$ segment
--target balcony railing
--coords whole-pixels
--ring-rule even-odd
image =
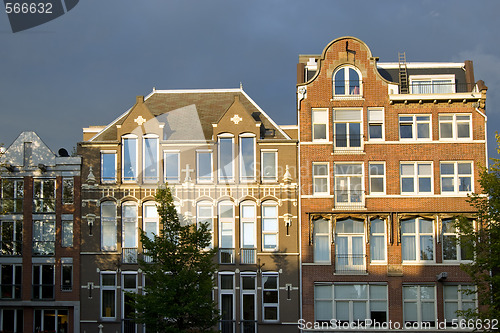
[[[256,248],[241,248],[240,251],[240,263],[243,264],[255,264],[256,262]]]
[[[233,248],[219,248],[219,264],[234,264],[235,262],[235,249]]]
[[[219,324],[220,326],[220,332],[223,333],[234,333],[235,331],[235,321],[233,320],[220,320]]]
[[[364,274],[367,272],[366,267],[366,254],[336,254],[335,271],[336,274]]]
[[[122,319],[122,323],[123,333],[136,333],[136,323],[131,319]]]
[[[365,208],[364,191],[362,190],[335,190],[334,194],[335,196],[335,209],[344,208],[352,209],[355,208]]]
[[[55,242],[53,241],[34,241],[33,244],[33,255],[39,256],[43,256],[54,255],[55,251]]]
[[[431,81],[422,81],[424,82],[414,81],[408,85],[410,94],[440,94],[461,93],[472,92],[474,88],[475,84],[471,83],[456,83],[444,80],[442,81],[435,81],[429,82]],[[400,95],[401,93],[401,86],[400,88]]]
[[[362,148],[363,135],[359,134],[345,135],[347,134],[337,134],[339,135],[334,135],[334,141],[335,145],[334,150],[335,151],[361,150]]]
[[[255,320],[241,320],[240,323],[241,333],[255,333],[256,331],[257,325],[257,321]]]
[[[4,242],[0,241],[0,247],[1,251],[0,254],[6,256],[18,256],[22,255],[22,241],[6,241]]]
[[[147,249],[144,249],[143,247],[142,257],[143,261],[147,263],[149,263],[153,262],[153,259],[150,255],[146,254],[148,253]]]
[[[138,262],[137,259],[137,252],[138,254],[137,248],[122,248],[122,263],[131,264],[135,264]]]

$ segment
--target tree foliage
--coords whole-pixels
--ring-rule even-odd
[[[500,159],[492,159],[493,163],[487,168],[483,167],[480,171],[479,182],[481,186],[481,193],[474,193],[469,198],[469,202],[477,209],[476,228],[465,218],[460,218],[458,222],[458,228],[460,232],[460,242],[465,245],[472,246],[475,254],[473,262],[469,264],[462,264],[462,269],[469,274],[477,288],[480,311],[466,311],[461,314],[469,318],[490,319],[500,319]],[[497,142],[500,146],[500,135],[496,134]],[[496,150],[500,153],[500,148]]]
[[[135,294],[131,295],[136,312],[134,320],[138,323],[146,324],[148,332],[163,332],[212,331],[218,321],[218,313],[216,305],[212,298],[212,292],[214,285],[214,275],[217,267],[213,260],[215,250],[206,250],[210,243],[211,236],[207,225],[202,225],[198,228],[194,225],[182,225],[176,212],[170,188],[160,188],[157,192],[156,199],[158,214],[160,218],[160,232],[151,239],[141,230],[141,239],[147,260],[141,260],[139,265],[146,277],[146,285],[144,289],[144,294]]]

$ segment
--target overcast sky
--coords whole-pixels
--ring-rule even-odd
[[[136,95],[148,95],[153,89],[238,88],[241,81],[245,90],[278,124],[296,124],[295,99],[296,65],[299,54],[320,54],[330,41],[342,36],[355,36],[364,41],[381,62],[396,62],[398,53],[405,50],[408,62],[423,61],[454,62],[473,60],[476,80],[483,79],[488,87],[487,108],[490,157],[496,155],[494,132],[500,129],[500,19],[500,1],[422,0],[341,1],[249,0],[81,0],[75,8],[66,14],[41,26],[12,34],[6,13],[0,11],[0,142],[10,145],[22,130],[35,130],[55,153],[61,146],[71,150],[82,137],[82,128],[91,125],[106,125],[134,104]]]

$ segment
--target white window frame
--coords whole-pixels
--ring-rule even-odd
[[[330,177],[329,162],[312,162],[312,191],[313,195],[320,196],[326,196],[330,195]],[[315,181],[318,179],[326,179],[327,181],[327,188],[325,192],[320,192],[315,190],[316,186],[315,185]],[[326,166],[326,174],[324,175],[315,175],[315,166]]]
[[[432,161],[400,161],[400,195],[434,195],[434,167]],[[419,180],[422,178],[430,178],[430,192],[421,191],[419,185]],[[414,192],[403,192],[403,178],[409,179],[413,179],[413,186]],[[418,170],[420,165],[430,165],[431,170],[430,175],[419,175]],[[403,165],[412,165],[413,169],[413,176],[403,175],[402,171]]]
[[[367,109],[368,117],[368,131],[367,136],[369,141],[385,141],[385,111],[383,107],[370,107]],[[372,138],[370,135],[370,126],[373,125],[380,125],[381,127],[381,133],[382,137],[380,138]],[[374,116],[379,112],[380,112],[382,117],[380,118],[382,119],[376,119],[378,118]]]
[[[197,150],[196,153],[196,171],[197,183],[213,183],[213,151],[211,150]],[[209,176],[201,176],[199,172],[201,170],[200,165],[200,157],[199,159],[200,154],[209,154],[210,156],[210,169],[211,171]]]
[[[181,167],[180,160],[180,154],[179,150],[164,150],[163,153],[163,163],[164,181],[165,183],[174,184],[180,183],[181,179],[180,178]],[[177,177],[175,178],[167,178],[167,154],[177,155]]]
[[[442,81],[449,80],[451,81],[449,85],[453,88],[451,92],[444,92],[447,93],[455,93],[456,91],[455,78],[455,74],[443,74],[441,75],[410,75],[409,78],[411,90],[411,94],[439,94],[433,91],[423,93],[415,91],[418,86],[414,84],[417,82],[429,82],[428,85],[432,91],[434,89],[434,81]]]
[[[278,251],[279,247],[279,207],[277,202],[271,200],[267,200],[262,203],[261,208],[262,232],[262,251],[269,252]],[[276,246],[273,248],[265,248],[266,244],[265,239],[266,236],[273,236],[273,234],[276,238]],[[265,230],[265,226],[264,219],[275,219],[276,225],[276,230]],[[264,215],[264,207],[275,207],[276,215],[268,217]]]
[[[197,203],[196,218],[196,223],[199,228],[201,222],[200,219],[209,220],[209,231],[211,234],[210,243],[207,249],[209,249],[213,248],[214,244],[214,221],[215,219],[213,209],[214,207],[211,201],[201,201]],[[200,209],[201,207],[210,209],[210,216],[204,216],[200,213]]]
[[[384,161],[372,161],[374,162],[369,162],[368,169],[369,167],[368,175],[369,173],[369,182],[370,194],[377,195],[385,195],[386,193],[386,162]],[[377,192],[373,191],[372,186],[372,179],[382,179],[383,183],[383,191],[379,192]],[[372,174],[372,170],[371,166],[374,165],[382,165],[383,167],[383,173],[382,175],[378,175]]]
[[[254,328],[255,326],[255,333],[257,330],[257,319],[258,315],[257,310],[257,276],[256,272],[242,272],[240,275],[240,301],[241,317],[240,315],[241,320],[255,320]],[[244,295],[252,295],[254,299],[254,319],[245,319],[244,316],[244,304],[243,306]],[[254,279],[254,289],[244,289],[243,279],[249,277]]]
[[[313,257],[314,263],[319,264],[331,264],[331,253],[332,235],[331,228],[332,228],[330,219],[325,219],[321,218],[312,221],[313,225]],[[316,247],[318,237],[325,238],[326,238],[328,246],[328,260],[321,260],[317,259],[319,253]],[[318,220],[322,220],[327,222],[328,226],[328,231],[325,233],[320,232],[316,232],[315,227],[315,222],[320,221]]]
[[[256,178],[256,169],[257,165],[256,160],[256,153],[257,155],[256,148],[256,137],[254,134],[250,133],[244,133],[239,135],[239,171],[239,178],[241,183],[255,182]],[[253,173],[249,176],[243,176],[243,168],[244,164],[242,150],[243,146],[242,145],[242,139],[249,139],[249,138],[253,139]]]
[[[227,250],[232,249],[233,253],[233,263],[234,261],[235,239],[235,206],[233,202],[225,200],[227,201],[222,201],[218,203],[218,210],[219,240],[218,244],[220,249],[225,249]],[[223,224],[227,224],[227,226],[231,225],[231,232],[232,242],[231,247],[227,248],[228,247],[222,247],[222,242],[223,230],[230,230],[223,228]],[[233,214],[232,217],[221,217],[221,206],[231,206]]]
[[[415,217],[409,219],[401,220],[401,239],[402,263],[409,263],[416,264],[423,263],[421,264],[435,263],[436,259],[436,250],[435,221],[431,219],[419,217]],[[403,259],[403,245],[404,237],[414,237],[415,247],[415,259]],[[421,259],[422,247],[421,236],[431,236],[432,240],[432,259]],[[410,220],[414,220],[415,228],[414,232],[410,232],[404,233],[402,226],[404,222]],[[423,220],[430,221],[432,225],[432,232],[420,232],[420,221]]]
[[[312,126],[311,131],[312,135],[311,140],[313,142],[320,142],[325,143],[329,142],[329,125],[328,127],[329,121],[328,122],[329,114],[329,109],[327,108],[312,108],[311,111],[311,122]],[[323,139],[315,139],[315,125],[324,125],[325,127],[325,138]]]
[[[364,185],[365,187],[364,163],[354,162],[335,162],[333,166],[334,178],[335,205],[339,206],[346,205],[346,206],[353,205],[364,205],[365,195],[365,190]],[[351,191],[351,183],[353,178],[361,178],[361,184],[360,195],[361,199],[359,202],[355,201],[352,201]],[[335,171],[337,165],[356,165],[361,166],[361,174],[350,173],[342,174],[337,174]],[[338,184],[339,178],[348,178],[347,181],[348,200],[344,202],[338,200],[339,196],[337,192],[342,192],[338,188]]]
[[[364,272],[366,269],[366,222],[348,217],[344,219],[340,219],[336,221],[335,230],[335,269],[337,273],[344,274],[348,274],[352,272]],[[342,221],[350,221],[354,223],[362,223],[363,227],[363,231],[359,232],[354,232],[354,225],[352,232],[342,232],[339,230],[338,225]],[[355,253],[355,246],[353,240],[361,238],[361,253]],[[340,239],[347,239],[347,246],[346,253],[342,253],[340,246]],[[361,255],[361,258],[355,257],[355,255]],[[340,257],[340,255],[347,256],[346,258]],[[346,262],[347,264],[342,265],[342,262]],[[361,262],[361,264],[357,263]],[[345,260],[338,260],[343,259]]]
[[[142,145],[142,170],[143,182],[146,183],[157,183],[160,178],[160,149],[159,136],[155,134],[147,134],[143,136]],[[156,176],[154,177],[146,177],[146,140],[150,140],[151,139],[156,139],[156,154],[155,158],[156,164]]]
[[[403,324],[407,323],[411,323],[404,318],[405,311],[404,310],[408,303],[416,303],[417,313],[417,321],[421,326],[423,323],[422,312],[422,308],[423,304],[421,303],[426,303],[430,304],[433,308],[434,314],[434,319],[431,323],[436,327],[437,315],[437,300],[436,289],[435,285],[403,285]],[[422,287],[432,287],[434,291],[434,299],[424,299],[420,296],[422,295],[421,290]],[[416,299],[405,299],[404,294],[404,288],[412,288],[417,286],[417,294]]]
[[[256,204],[252,201],[247,200],[239,204],[240,211],[239,215],[240,219],[240,240],[241,238],[240,247],[245,249],[244,243],[245,235],[245,231],[244,224],[250,224],[253,235],[253,246],[248,249],[257,248],[257,231],[256,227],[257,223],[256,224],[257,218],[257,208]],[[243,210],[245,206],[253,208],[253,217],[247,218],[243,217]]]
[[[122,204],[121,210],[122,234],[122,245],[121,243],[122,248],[133,248],[137,249],[138,247],[138,218],[139,212],[137,203],[132,201],[127,201]],[[134,226],[134,228],[133,243],[136,245],[131,247],[125,246],[126,238],[127,234],[126,236],[125,227],[126,223],[132,224],[133,222]],[[131,218],[129,217],[125,217],[124,211],[125,212],[125,207],[135,207],[136,216]]]
[[[32,235],[33,247],[33,256],[40,256],[55,255],[56,241],[56,223],[55,216],[47,216],[40,219],[33,219],[33,230]],[[49,247],[49,252],[43,252],[47,244]],[[40,243],[41,247],[35,246],[35,243]],[[36,252],[39,248],[40,252]]]
[[[110,321],[115,321],[117,316],[117,273],[114,271],[101,271],[100,274],[100,295],[99,312],[99,316],[101,320]],[[107,317],[103,316],[103,291],[114,291],[114,316]],[[112,286],[103,285],[103,276],[105,275],[114,275],[115,284]]]
[[[278,181],[278,150],[276,149],[262,149],[260,150],[261,154],[261,179],[263,183],[273,183]],[[266,176],[264,162],[263,164],[265,154],[273,154],[274,156],[274,176]]]
[[[74,286],[74,271],[73,262],[72,258],[62,258],[61,261],[61,291],[65,292],[69,292],[73,290]],[[71,285],[69,288],[65,288],[64,285],[64,267],[71,267]]]
[[[266,323],[277,322],[279,322],[280,318],[280,303],[279,299],[280,283],[279,273],[275,272],[263,272],[262,275],[262,321]],[[277,292],[277,296],[278,302],[276,303],[265,303],[264,300],[264,295],[267,290]],[[277,286],[276,289],[266,289],[265,287],[264,278],[266,277],[276,277],[276,282]],[[265,319],[265,309],[267,308],[276,308],[277,315],[277,319]]]
[[[139,174],[138,166],[139,168],[138,155],[139,147],[138,140],[139,142],[137,135],[132,134],[128,134],[121,137],[122,147],[121,166],[122,164],[122,182],[125,183],[136,183],[138,180],[138,172]],[[124,165],[125,157],[125,144],[125,140],[135,140],[136,149],[135,154],[135,159],[134,163],[136,168],[135,173],[133,178],[127,177],[126,179],[124,170],[125,168],[125,163]]]
[[[138,292],[138,272],[132,271],[122,271],[121,276],[121,300],[120,304],[121,310],[121,319],[131,319],[129,318],[125,318],[125,313],[126,299],[127,293],[132,293],[137,294]],[[131,275],[135,276],[135,288],[125,288],[125,275]],[[132,322],[131,325],[133,325],[137,330],[137,323]]]
[[[33,213],[55,213],[56,209],[56,198],[57,186],[55,178],[33,178]],[[52,183],[54,188],[53,192],[50,197],[45,197],[45,192],[44,187],[46,187],[48,183]],[[40,191],[38,194],[35,189],[36,187],[36,183],[40,183]],[[37,202],[38,200],[39,209],[37,210]],[[46,204],[48,201],[49,205]]]
[[[442,252],[442,261],[446,263],[468,263],[472,262],[472,259],[462,259],[462,246],[460,242],[460,233],[456,230],[457,228],[455,225],[453,226],[454,232],[446,231],[445,228],[445,224],[449,221],[455,223],[457,219],[449,218],[445,218],[441,220],[442,231],[441,229],[441,243],[443,248],[441,252]],[[445,250],[444,252],[445,237],[449,237],[454,239],[456,243],[455,244],[455,249],[456,259],[445,259]],[[474,223],[474,220],[469,222]]]
[[[364,148],[364,139],[363,108],[333,108],[333,135],[334,151],[344,151],[346,150],[351,151],[362,151]],[[337,136],[339,135],[336,130],[336,124],[346,124],[346,138],[345,136],[346,147],[337,145]],[[359,136],[360,146],[351,146],[351,141],[350,124],[359,124]],[[347,111],[358,112],[359,119],[355,120],[351,120],[337,119],[338,112],[344,112]]]
[[[353,66],[349,65],[343,65],[338,68],[333,72],[332,77],[332,94],[334,98],[344,97],[359,98],[363,97],[363,78],[359,69]],[[359,83],[359,93],[352,93],[349,91],[350,85],[350,80],[349,69],[353,69],[358,75]],[[340,80],[336,80],[337,73],[344,70],[344,94],[336,94],[336,84],[335,82]]]
[[[383,264],[387,263],[387,224],[385,219],[381,218],[375,218],[369,220],[369,224],[370,246],[370,260],[372,264]],[[374,237],[382,237],[383,241],[383,249],[384,259],[373,259],[373,253],[374,253],[373,249],[374,245],[373,240]],[[381,221],[384,228],[383,232],[373,232],[372,229],[372,221],[377,220]]]
[[[218,300],[219,308],[219,312],[221,320],[222,320],[222,295],[231,295],[232,299],[232,318],[229,320],[232,320],[232,324],[233,330],[234,331],[235,324],[236,318],[236,311],[235,288],[235,273],[233,272],[229,272],[223,271],[225,272],[219,272],[218,275],[218,283],[219,295]],[[231,276],[232,280],[232,289],[223,289],[222,286],[222,276]]]
[[[472,114],[468,113],[442,113],[438,115],[439,123],[439,139],[443,141],[453,141],[457,140],[464,141],[468,141],[472,140]],[[462,138],[458,137],[458,124],[468,124],[469,128],[469,137],[463,137]],[[452,132],[452,136],[448,138],[443,138],[442,135],[441,125],[443,124],[451,124]],[[456,118],[462,116],[466,116],[470,117],[468,121],[459,119]],[[452,117],[452,120],[443,119],[443,117]]]
[[[399,140],[404,142],[405,141],[432,141],[432,114],[398,114],[398,126]],[[401,124],[407,124],[405,125],[411,124],[412,128],[412,138],[402,138],[401,133]],[[428,130],[429,138],[418,138],[418,124],[427,124],[429,131]],[[429,120],[418,120],[418,117],[429,117]],[[413,120],[402,120],[401,117],[411,117]]]
[[[149,228],[147,228],[147,224],[154,224],[154,232],[152,232],[156,235],[159,235],[159,216],[156,207],[156,202],[154,201],[148,201],[143,204],[142,221],[143,219],[143,231],[146,233]],[[156,215],[157,216],[147,216],[147,207],[155,207]],[[153,237],[149,239],[153,240]],[[147,234],[145,236],[149,237]]]
[[[464,316],[459,316],[455,315],[453,318],[446,318],[447,313],[446,312],[447,304],[452,303],[456,303],[457,305],[458,311],[463,311],[467,309],[467,307],[464,307],[464,303],[468,303],[473,305],[473,307],[477,309],[477,290],[475,286],[471,284],[443,284],[443,312],[444,320],[447,324],[447,326],[452,326],[453,320],[465,320]],[[446,289],[450,287],[457,287],[457,298],[449,299],[451,298],[446,298]],[[467,295],[463,291],[466,289],[470,289],[475,291],[474,298],[465,298],[462,296]]]
[[[107,183],[111,184],[115,184],[117,181],[117,152],[114,150],[102,150],[100,153],[100,158],[101,166],[100,170],[101,178],[101,183],[103,184],[107,184]],[[112,179],[108,179],[103,177],[104,171],[104,158],[103,160],[104,155],[113,155],[114,163],[114,178]]]
[[[101,223],[101,251],[116,251],[117,249],[117,229],[118,231],[117,223],[117,207],[116,202],[112,201],[105,201],[100,204],[101,211],[100,217]],[[104,223],[113,223],[115,232],[114,237],[114,246],[104,246]],[[108,217],[106,221],[105,222],[102,213],[103,209],[102,208],[103,204],[105,207],[106,205],[113,206],[114,208],[114,219]]]
[[[235,169],[235,142],[235,137],[231,134],[226,133],[218,135],[218,139],[217,143],[218,147],[217,151],[218,161],[218,183],[232,183],[236,180]],[[229,176],[223,176],[222,172],[221,159],[221,147],[220,143],[221,139],[231,139],[231,169],[232,175],[228,177]]]
[[[474,192],[474,165],[473,161],[440,161],[440,186],[441,194],[444,195],[454,194],[461,195],[467,195]],[[470,177],[471,190],[467,191],[459,191],[460,185],[460,180],[461,176]],[[454,191],[443,191],[443,178],[453,178],[453,183]],[[471,174],[458,174],[458,164],[470,164]],[[454,171],[453,175],[449,174],[443,175],[442,172],[442,168],[443,164],[453,164]]]

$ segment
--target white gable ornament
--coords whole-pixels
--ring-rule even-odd
[[[236,114],[231,118],[230,119],[234,124],[238,124],[239,122],[243,120],[238,114]]]
[[[135,122],[140,126],[141,126],[146,122],[146,118],[145,120],[142,116],[138,116],[134,121]]]

